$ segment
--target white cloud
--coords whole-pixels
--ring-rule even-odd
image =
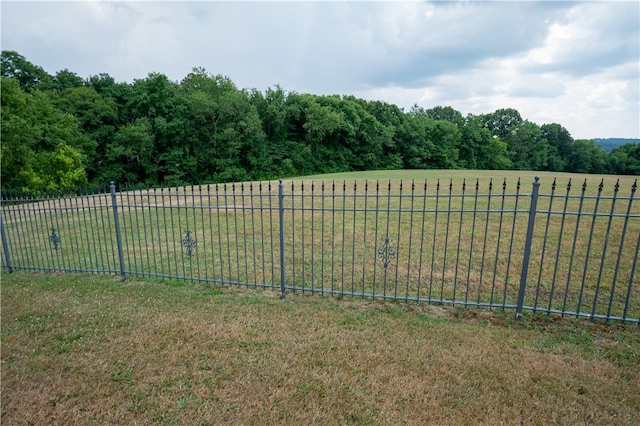
[[[159,72],[178,82],[195,66],[203,66],[211,73],[228,75],[239,87],[263,89],[279,84],[284,90],[322,94],[349,94],[394,103],[402,107],[449,105],[465,113],[487,113],[499,108],[516,107],[525,118],[541,123],[555,121],[567,127],[575,137],[640,137],[638,82],[640,78],[640,2],[443,2],[358,2],[266,2],[192,2],[134,1],[20,2],[2,1],[2,49],[15,50],[51,73],[67,68],[85,78],[105,71],[121,82],[146,77],[149,72]]]

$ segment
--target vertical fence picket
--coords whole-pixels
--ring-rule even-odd
[[[440,193],[440,181],[441,180],[437,179],[436,187],[435,210],[434,221],[433,236],[431,256],[431,265],[430,272],[429,289],[428,300],[432,300],[433,281],[435,266],[435,255],[436,239],[438,227],[438,220]]]
[[[221,209],[219,187],[217,183],[214,188],[216,204],[217,231],[217,243],[219,260],[220,270],[220,280],[224,282],[225,269],[224,265],[223,252],[222,236],[221,213]]]
[[[357,192],[357,184],[355,179],[354,181],[353,188],[352,201],[353,205],[352,210],[353,221],[352,226],[352,237],[351,270],[351,290],[350,292],[353,297],[355,291],[355,275],[356,253],[356,244],[357,224],[356,220],[357,216],[357,207],[358,203]],[[363,268],[364,271],[364,265]]]
[[[407,271],[405,289],[405,301],[408,301],[411,265],[412,242],[413,232],[414,209],[415,191],[415,182],[416,181],[412,180],[411,185],[411,197],[410,215],[409,236],[409,240],[407,250]]]
[[[38,253],[33,251],[33,244],[25,241],[25,251],[27,258],[27,265],[33,265],[37,269],[37,265],[40,263],[37,255]],[[31,207],[24,208],[24,218],[21,218],[20,223],[22,224],[22,228],[26,230],[25,235],[29,235],[32,230],[30,225],[32,221]],[[25,195],[24,200],[25,206],[29,206],[33,197],[30,195]]]
[[[422,198],[422,206],[420,242],[419,257],[418,266],[417,284],[416,295],[417,299],[421,299],[421,291],[423,263],[423,253],[425,237],[426,210],[427,206],[426,202],[427,198],[427,181],[425,178],[424,182]]]
[[[619,178],[614,187],[614,193],[609,214],[607,223],[607,227],[602,253],[596,286],[595,293],[593,300],[591,314],[591,318],[593,319],[596,313],[598,300],[599,296],[603,273],[607,252],[608,247],[611,228],[614,216],[616,202],[619,189]]]
[[[461,245],[462,237],[462,232],[464,220],[464,214],[466,191],[466,179],[464,179],[462,185],[462,193],[459,220],[457,233],[458,235],[458,240],[456,246],[456,252],[455,269],[453,283],[453,295],[452,300],[455,302],[457,299],[457,291],[458,277],[460,261],[460,256],[462,244]],[[467,285],[466,293],[468,294],[468,282]],[[443,271],[443,275],[446,268],[444,266]],[[453,197],[450,193],[450,199]]]
[[[256,207],[254,203],[253,182],[249,183],[249,200],[251,212],[251,233],[253,266],[253,280],[254,288],[258,283],[258,252],[256,249],[256,222],[255,213]],[[264,260],[264,251],[261,256]],[[208,216],[211,217],[211,215]]]
[[[345,219],[346,209],[346,180],[343,180],[342,193],[342,220],[341,222],[342,226],[342,230],[341,265],[341,294],[344,294],[344,276],[345,254],[345,233],[346,223]]]
[[[364,224],[363,228],[362,261],[363,264],[361,293],[363,298],[365,293],[366,272],[367,254],[367,224],[368,222],[367,217],[369,201],[369,186],[368,181],[366,181],[364,191],[364,207],[363,218]],[[355,181],[354,183],[354,189],[355,187]]]
[[[336,182],[332,180],[331,185],[331,249],[331,281],[330,279],[331,287],[331,293],[333,294],[334,290],[335,280],[335,261],[336,249],[335,245],[336,241]]]
[[[623,313],[622,318],[625,323],[628,318],[628,311],[632,289],[634,281],[634,277],[636,269],[640,255],[640,233],[639,231],[636,245],[634,258],[630,274],[629,281],[626,294]],[[638,319],[637,323],[640,328],[640,319]]]
[[[2,214],[0,214],[0,235],[3,247],[3,252],[5,260],[5,266],[10,274],[13,272],[10,253],[8,243],[6,236],[4,227],[3,222]]]
[[[38,269],[46,271],[52,269],[50,268],[49,251],[38,249],[45,246],[42,233],[37,231],[40,229],[41,217],[40,201],[38,198],[38,194],[30,194],[28,198],[28,206],[27,210],[29,218],[29,224],[28,226],[30,235],[34,237],[35,241],[35,248],[37,255],[38,262],[33,265],[36,269]]]
[[[273,191],[271,182],[269,182],[268,185],[269,214],[270,245],[271,261],[271,287],[275,289],[276,282],[277,282],[275,274],[276,259],[275,256],[274,235],[273,214],[274,207],[273,206]]]
[[[618,256],[616,262],[611,288],[609,303],[607,311],[607,317],[611,316],[612,305],[615,293],[618,274],[620,267],[621,255],[623,250],[625,238],[626,233],[629,219],[631,213],[631,209],[634,197],[637,187],[637,178],[631,189],[631,193],[629,197],[629,201],[627,207],[620,243],[618,251]],[[636,260],[638,259],[634,259],[634,264]]]
[[[449,185],[448,200],[447,215],[445,235],[445,242],[443,254],[443,261],[440,300],[444,301],[445,280],[447,267],[447,257],[448,251],[449,231],[452,208],[452,200],[453,196],[452,192],[453,188],[453,183],[450,179]],[[452,299],[454,303],[456,299],[456,283],[454,277],[453,290],[453,295]],[[463,180],[463,197],[464,195],[464,182]]]
[[[291,198],[292,202],[291,213],[291,268],[292,271],[291,278],[292,285],[295,286],[296,284],[296,261],[295,263],[296,255],[295,251],[296,247],[296,238],[295,203],[295,186],[293,180],[291,183]],[[285,232],[281,228],[281,233]]]
[[[40,263],[36,257],[37,251],[35,253],[33,249],[33,245],[29,242],[25,241],[25,253],[27,261],[26,265],[32,265],[36,266]],[[25,230],[25,235],[29,235],[31,230],[29,225],[31,222],[31,208],[27,207],[28,208],[18,210],[24,212],[24,217],[20,217],[20,222],[23,230]],[[31,195],[24,195],[24,205],[27,206],[31,203]]]
[[[305,190],[304,181],[302,181],[300,187],[301,218],[301,281],[301,285],[304,293],[306,286],[306,272],[305,249],[305,232],[306,228],[305,223]]]
[[[120,272],[122,281],[125,281],[126,277],[125,272],[125,266],[121,233],[120,226],[118,211],[118,205],[116,197],[116,188],[114,182],[110,182],[110,189],[114,219],[114,223],[117,243]]]
[[[390,221],[391,211],[390,213],[391,205],[391,181],[389,180],[387,185],[386,204],[386,213],[385,217],[386,221],[385,232],[385,245],[390,246],[391,239],[389,237]],[[383,258],[384,265],[383,276],[383,300],[386,299],[387,293],[388,262],[387,259]]]
[[[278,200],[279,222],[279,229],[280,251],[280,296],[283,300],[285,297],[285,284],[286,280],[285,261],[285,250],[284,207],[284,188],[283,181],[280,179],[278,187]]]
[[[519,178],[516,184],[515,205],[513,211],[513,220],[511,230],[509,246],[507,262],[505,278],[504,286],[503,291],[503,307],[506,307],[507,303],[507,295],[509,279],[511,268],[511,263],[513,251],[517,217],[519,201],[520,201],[520,195],[521,181]]]
[[[491,286],[490,306],[494,306],[495,289],[497,278],[497,268],[500,257],[500,247],[502,238],[503,221],[505,209],[505,205],[506,189],[507,186],[505,177],[502,186],[501,203],[497,236],[496,241],[497,239],[495,254],[495,259],[493,269],[493,274]],[[502,304],[504,310],[505,301],[504,298]]]
[[[540,186],[539,179],[540,179],[537,175],[533,184],[533,188],[531,197],[527,233],[525,243],[521,276],[516,311],[516,318],[521,319],[522,317],[528,270],[531,252],[531,247],[533,236],[535,221],[537,206],[539,186]]]
[[[491,178],[488,187],[487,205],[486,209],[485,222],[484,237],[483,241],[482,254],[480,266],[480,273],[478,283],[478,296],[476,301],[478,305],[481,303],[481,292],[483,284],[483,275],[485,268],[485,260],[486,248],[488,236],[489,223],[491,208],[491,198],[492,196],[493,182]],[[489,302],[491,305],[493,297],[493,289],[492,291],[492,296]]]
[[[316,239],[315,230],[315,184],[312,180],[311,185],[311,231],[310,229],[311,237],[311,291],[313,292],[315,288],[315,243]]]
[[[401,179],[400,182],[398,200],[399,207],[398,205],[397,229],[396,245],[395,252],[396,250],[395,263],[395,269],[394,292],[394,299],[398,299],[398,291],[399,257],[400,259],[399,251],[402,247],[400,246],[401,242],[401,219],[403,208],[402,209],[403,193],[403,182]],[[388,187],[391,188],[391,181]],[[408,247],[403,249],[409,250]]]
[[[576,318],[578,318],[581,311],[585,286],[586,284],[587,274],[588,268],[590,264],[589,260],[593,238],[596,221],[598,213],[598,209],[601,199],[602,193],[604,186],[604,179],[602,179],[598,187],[598,193],[596,199],[595,206],[592,213],[592,220],[590,229],[589,236],[585,258],[585,262],[583,270],[582,279],[576,312]]]
[[[481,181],[477,178],[473,194],[465,179],[459,189],[452,178],[442,192],[439,179],[430,195],[426,179],[421,191],[416,182],[392,181],[365,182],[361,187],[354,179],[352,192],[346,181],[277,183],[277,192],[272,182],[223,184],[204,187],[158,188],[122,185],[118,192],[114,183],[92,192],[88,187],[73,193],[3,194],[0,228],[4,272],[24,269],[105,273],[119,273],[123,281],[129,275],[279,288],[282,299],[288,290],[350,296],[457,305],[514,308],[519,319],[524,310],[639,323],[636,273],[640,243],[637,233],[636,180],[627,201],[618,196],[619,181],[612,197],[603,195],[604,180],[600,182],[597,195],[587,195],[586,178],[580,194],[571,195],[571,179],[564,194],[557,192],[555,179],[549,194],[539,193],[540,181],[536,177],[531,194],[520,193],[520,180],[509,194],[505,178],[501,194],[494,194],[493,180],[489,181],[488,192],[481,192]],[[526,232],[522,224],[528,212]]]
[[[477,212],[479,193],[479,181],[480,180],[476,179],[475,190],[474,203],[472,219],[472,223],[471,238],[469,252],[469,258],[467,274],[467,289],[465,297],[465,304],[467,304],[469,299],[468,297],[470,292],[469,285],[470,287],[471,279],[472,261],[475,236],[476,226]]]
[[[549,302],[547,308],[547,313],[550,313],[552,308],[553,302],[553,297],[555,292],[556,286],[556,279],[558,270],[559,260],[561,256],[561,251],[567,213],[568,205],[570,197],[570,192],[572,187],[570,178],[566,189],[566,191],[560,227],[559,232],[557,248],[555,255],[555,259],[554,270],[551,284],[551,288],[549,298]]]
[[[120,206],[123,210],[122,221],[123,224],[122,229],[124,237],[124,246],[127,250],[128,271],[132,274],[136,274],[138,269],[137,266],[137,260],[135,239],[132,212],[132,203],[130,199],[130,190],[128,182],[123,189],[122,185],[119,186]],[[128,227],[129,232],[126,231]],[[126,214],[125,211],[125,206],[126,208]]]
[[[551,194],[549,198],[548,212],[546,220],[545,229],[542,240],[543,245],[542,248],[537,282],[534,301],[533,310],[534,313],[537,312],[538,306],[538,302],[543,272],[545,256],[546,252],[546,244],[548,240],[548,233],[552,215],[551,215],[553,203],[555,197],[556,183],[556,179],[553,180]]]

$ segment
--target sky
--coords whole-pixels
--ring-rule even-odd
[[[154,72],[165,74],[172,81],[180,82],[195,67],[203,67],[208,73],[228,76],[238,88],[264,91],[277,85],[287,92],[348,95],[395,104],[407,111],[414,105],[427,109],[436,106],[451,106],[465,115],[489,113],[502,108],[516,108],[524,118],[539,124],[560,123],[577,139],[608,138],[640,138],[640,1],[571,2],[535,1],[198,1],[0,1],[2,50],[14,50],[52,75],[65,68],[84,78],[106,72],[119,82],[132,82]]]

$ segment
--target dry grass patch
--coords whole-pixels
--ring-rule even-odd
[[[18,273],[2,275],[2,424],[499,424],[634,424],[640,416],[640,370],[640,334],[638,328],[527,317],[523,322],[514,322],[511,315],[474,310],[289,294],[285,300],[276,299],[275,292],[240,288],[196,287],[188,284],[135,282],[121,283],[110,277],[60,274],[50,275]]]

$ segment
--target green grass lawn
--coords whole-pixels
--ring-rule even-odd
[[[541,185],[524,302],[526,309],[548,310],[631,319],[640,318],[640,287],[631,285],[640,273],[633,268],[640,231],[640,201],[628,198],[636,177],[539,172],[448,170],[405,170],[345,173],[295,178],[284,182],[284,233],[285,287],[374,297],[489,304],[497,309],[516,306],[522,268],[532,181],[539,174]],[[125,269],[128,276],[155,276],[279,287],[281,278],[278,182],[259,182],[117,192],[117,199]],[[13,264],[20,268],[48,270],[120,271],[111,196],[103,195],[32,201],[3,207],[3,226],[10,242]],[[386,240],[396,256],[384,268],[379,253]],[[618,179],[621,187],[614,205],[610,197]],[[193,253],[184,248],[187,234],[194,239]],[[595,199],[600,181],[604,180],[603,200]],[[52,248],[53,229],[60,240],[59,250]],[[583,181],[587,180],[586,198],[580,197]],[[571,197],[565,198],[569,180],[572,184]],[[598,217],[591,215],[597,203]],[[489,197],[489,181],[494,182]],[[558,183],[552,195],[554,178]]]
[[[511,311],[504,314],[471,309],[400,303],[388,303],[293,294],[280,301],[275,291],[234,287],[201,286],[183,282],[120,282],[117,277],[79,274],[46,274],[19,272],[1,275],[2,338],[2,424],[183,424],[187,425],[248,424],[597,424],[635,425],[640,417],[640,332],[638,326],[526,317],[515,322]]]

